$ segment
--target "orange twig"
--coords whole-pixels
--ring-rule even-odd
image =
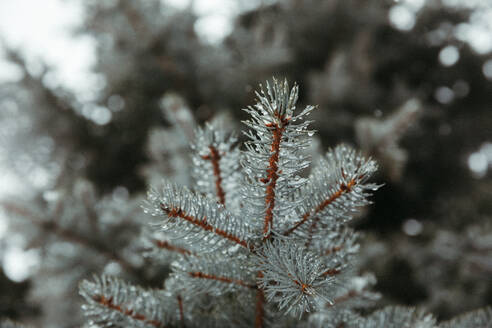
[[[332,268],[333,269],[329,269],[322,274],[324,276],[333,276],[338,274],[342,271],[340,269]]]
[[[212,146],[209,146],[210,151],[210,155],[203,156],[201,157],[205,160],[210,160],[212,164],[213,168],[213,173],[215,177],[215,182],[217,195],[221,204],[225,205],[225,193],[222,187],[222,179],[221,175],[220,162],[221,156],[216,148]]]
[[[296,279],[290,274],[288,272],[288,275],[292,280],[295,284],[299,286],[303,294],[308,294],[307,289],[312,286],[307,284],[306,284]]]
[[[284,233],[285,237],[290,234],[303,224],[310,218],[314,215],[320,212],[333,202],[344,194],[350,192],[356,184],[356,179],[351,179],[348,184],[341,183],[338,190],[333,194],[317,206],[313,212],[307,212],[303,215],[301,220],[297,222],[294,226],[285,232]]]
[[[152,320],[145,317],[143,314],[135,313],[134,310],[129,309],[125,309],[119,305],[113,303],[113,297],[107,298],[102,295],[98,295],[93,299],[98,303],[106,307],[119,312],[136,320],[141,321],[156,327],[164,327],[163,323],[156,320]]]
[[[264,308],[265,300],[265,296],[263,290],[260,288],[258,288],[256,298],[256,309],[255,324],[255,328],[262,328],[264,324],[264,320],[265,312]],[[259,270],[258,275],[259,278],[263,277],[263,275],[261,271],[260,272]]]
[[[166,241],[158,240],[153,240],[153,242],[158,248],[165,249],[179,253],[183,255],[192,255],[195,254],[186,249],[176,246],[173,245]]]
[[[264,183],[268,183],[266,190],[266,195],[265,199],[267,207],[265,215],[264,226],[263,233],[266,235],[264,239],[269,239],[271,235],[271,230],[273,223],[273,212],[275,205],[275,193],[276,183],[278,179],[278,164],[280,151],[280,147],[282,136],[285,130],[285,126],[288,124],[289,120],[282,117],[280,117],[281,123],[281,127],[276,123],[271,123],[267,124],[267,127],[272,128],[273,140],[271,146],[271,150],[272,154],[269,160],[269,164],[266,171],[268,176],[260,181]]]
[[[342,249],[342,246],[336,246],[329,249],[325,250],[324,255],[327,255],[338,252],[339,251]]]
[[[182,297],[179,295],[177,295],[177,298],[179,310],[181,323],[181,327],[184,327],[184,315],[183,306]]]
[[[229,233],[224,230],[214,227],[208,223],[206,218],[201,219],[201,220],[192,216],[187,215],[182,209],[175,209],[173,208],[169,209],[163,204],[161,204],[161,208],[168,216],[173,217],[178,217],[183,219],[195,225],[200,227],[206,231],[210,231],[220,236],[236,243],[246,248],[250,249],[247,242],[240,239],[240,238]]]
[[[249,288],[254,289],[258,288],[257,287],[256,285],[248,284],[242,280],[229,278],[229,277],[220,276],[216,276],[211,274],[207,274],[199,271],[195,272],[188,272],[188,274],[194,278],[198,278],[214,280],[238,285]]]

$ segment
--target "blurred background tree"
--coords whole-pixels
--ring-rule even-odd
[[[186,113],[191,110],[199,124],[224,111],[238,120],[244,117],[240,110],[252,101],[252,91],[259,82],[274,76],[285,77],[302,85],[301,104],[320,104],[314,118],[323,149],[342,141],[354,144],[377,159],[384,169],[378,180],[386,184],[377,194],[367,216],[357,222],[357,227],[366,232],[363,263],[367,270],[375,271],[384,302],[424,306],[443,319],[492,302],[492,173],[492,3],[488,1],[427,0],[369,1],[351,0],[221,1],[208,17],[200,10],[202,1],[187,2],[110,0],[85,1],[69,0],[80,8],[81,22],[72,33],[74,38],[89,38],[95,54],[89,92],[83,93],[66,85],[50,65],[31,58],[26,50],[4,42],[3,57],[18,78],[0,84],[0,161],[13,178],[5,178],[2,188],[21,195],[24,200],[48,207],[52,190],[69,190],[82,179],[89,180],[97,197],[125,193],[136,197],[155,176],[149,177],[149,167],[159,171],[158,162],[175,161],[177,157],[156,158],[156,144],[161,143],[162,151],[180,142],[165,133],[159,137],[157,131],[188,122],[188,127],[194,127]],[[39,307],[26,290],[36,274],[27,279],[17,292],[1,293],[0,314],[19,319],[27,315],[36,320],[44,315],[32,309]],[[17,231],[19,247],[40,249],[44,246],[23,241],[23,229]],[[4,265],[13,241],[1,248]],[[155,273],[146,275],[140,283],[155,284]],[[0,276],[1,284],[13,284],[7,277]],[[222,15],[226,23],[217,19],[214,14]]]

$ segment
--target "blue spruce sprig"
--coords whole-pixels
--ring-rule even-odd
[[[149,191],[144,210],[153,217],[153,222],[143,235],[150,251],[145,254],[161,262],[168,260],[172,270],[162,290],[148,291],[108,277],[82,282],[81,293],[87,301],[85,312],[95,322],[102,325],[166,326],[170,323],[185,322],[201,326],[217,326],[228,322],[234,326],[284,326],[296,321],[309,322],[310,315],[322,316],[325,312],[343,308],[350,313],[350,304],[362,305],[376,296],[366,290],[374,281],[368,275],[357,277],[354,259],[358,250],[355,232],[346,225],[357,209],[370,203],[367,197],[380,186],[367,182],[378,166],[345,144],[330,150],[306,178],[302,174],[311,164],[306,151],[314,134],[305,118],[316,108],[310,105],[297,112],[298,86],[289,87],[286,81],[280,82],[274,79],[257,93],[257,104],[245,109],[251,118],[244,122],[250,129],[244,133],[248,138],[243,151],[236,147],[237,139],[211,124],[197,130],[193,145],[193,175],[196,187],[192,190],[169,183]]]

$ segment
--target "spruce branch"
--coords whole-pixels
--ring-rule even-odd
[[[180,320],[182,324],[181,325],[183,328],[184,326],[184,312],[183,301],[181,295],[178,294],[176,297],[178,303],[179,315]]]
[[[319,328],[324,328],[328,327],[332,328],[345,328],[358,327],[363,323],[363,318],[359,314],[354,311],[350,309],[343,308],[336,311],[326,311],[313,313],[309,318],[307,323],[300,327]]]
[[[412,327],[427,328],[436,328],[435,319],[430,315],[423,312],[423,311],[412,308],[399,306],[389,306],[381,310],[377,311],[372,314],[361,323],[360,327],[365,328],[375,328],[379,327],[392,328]]]
[[[233,207],[229,202],[237,202],[237,191],[240,178],[239,165],[239,150],[235,146],[237,139],[218,127],[219,124],[207,124],[202,128],[197,129],[194,143],[191,145],[193,152],[193,167],[192,174],[196,184],[197,191],[217,200],[223,205],[228,204],[228,209]]]
[[[210,153],[211,154],[202,156],[203,160],[209,160],[211,163],[213,167],[213,174],[215,178],[216,192],[219,199],[220,203],[224,205],[225,203],[225,194],[222,185],[222,180],[220,164],[221,156],[218,150],[213,146],[209,146]]]
[[[258,288],[256,295],[255,314],[255,328],[260,328],[264,326],[265,316],[265,294],[262,288]],[[258,271],[257,278],[260,280],[264,278],[262,271]]]
[[[335,276],[340,272],[333,268],[327,268],[321,260],[316,255],[285,241],[274,240],[276,241],[266,243],[263,248],[257,259],[257,269],[263,273],[258,278],[259,287],[264,290],[267,301],[278,303],[280,310],[300,316],[305,312],[308,312],[314,308],[319,298],[331,303],[337,289],[336,287]]]
[[[185,188],[180,188],[172,184],[166,184],[160,193],[152,189],[148,194],[148,201],[144,210],[154,216],[164,217],[164,221],[160,225],[161,230],[169,232],[176,238],[180,237],[185,238],[188,244],[198,243],[203,245],[201,249],[201,253],[211,252],[228,247],[239,245],[247,249],[251,247],[252,235],[250,227],[245,224],[241,224],[240,220],[232,213],[212,202],[207,198],[194,194]]]
[[[311,196],[306,198],[306,202],[299,207],[298,211],[302,213],[302,218],[294,223],[292,227],[283,233],[286,237],[305,225],[305,223],[311,220],[317,220],[324,218],[321,222],[327,219],[338,220],[338,224],[344,224],[358,208],[371,203],[366,199],[370,195],[370,191],[374,191],[378,189],[380,185],[370,183],[366,183],[370,176],[376,171],[377,167],[376,163],[372,159],[367,159],[362,155],[349,146],[343,145],[339,145],[333,150],[329,151],[326,155],[314,169],[306,186],[306,192]],[[304,233],[308,230],[307,235],[310,236],[318,223],[313,222],[309,227],[304,229]]]
[[[272,320],[276,313],[302,318],[307,312],[324,311],[345,307],[350,308],[350,304],[365,305],[376,297],[365,289],[374,284],[374,279],[364,276],[359,277],[352,268],[354,257],[358,250],[357,234],[345,225],[357,208],[369,203],[367,198],[378,186],[366,182],[376,168],[376,164],[347,146],[340,146],[329,152],[307,179],[297,175],[310,165],[310,161],[305,151],[309,145],[313,131],[308,130],[309,121],[303,120],[315,107],[309,106],[295,115],[298,92],[297,84],[290,90],[286,81],[281,83],[275,79],[257,94],[258,103],[244,110],[251,115],[250,120],[243,122],[251,129],[244,134],[249,138],[241,154],[236,146],[236,138],[211,124],[197,130],[193,144],[193,173],[196,184],[195,191],[166,182],[160,190],[150,189],[143,210],[154,217],[150,230],[143,233],[147,255],[171,265],[172,272],[165,282],[165,295],[172,298],[173,321],[193,316],[212,326],[227,324],[261,327],[287,323],[280,315]],[[128,312],[119,301],[110,295],[116,289],[109,289],[103,298],[92,297],[92,303],[120,316]],[[144,314],[143,325],[157,320]],[[130,312],[130,320],[137,320],[136,312]]]
[[[180,256],[197,256],[194,250],[180,240],[167,238],[166,234],[159,231],[145,231],[141,236],[144,249],[144,255],[152,260],[166,264]]]
[[[306,129],[310,121],[295,124],[294,122],[307,116],[316,107],[308,106],[300,113],[294,116],[298,94],[298,86],[296,85],[289,91],[287,81],[280,83],[274,79],[272,87],[267,81],[266,92],[261,85],[261,92],[256,94],[258,101],[255,106],[244,109],[252,117],[244,123],[252,129],[244,134],[250,139],[245,145],[246,149],[241,163],[246,175],[245,187],[243,189],[243,194],[248,205],[248,213],[252,220],[256,221],[259,217],[263,217],[263,226],[262,230],[264,239],[270,239],[275,220],[280,227],[289,214],[302,199],[292,197],[306,181],[295,174],[309,165],[309,159],[302,152],[309,144],[309,138],[314,132]]]
[[[167,296],[163,291],[155,290],[146,290],[142,288],[130,285],[119,279],[107,276],[103,276],[100,278],[94,276],[94,281],[85,280],[80,283],[80,294],[87,301],[83,307],[84,313],[96,324],[103,326],[110,326],[117,325],[122,326],[162,328],[177,318],[171,317],[175,314],[177,307],[176,298]]]
[[[191,255],[194,254],[190,251],[186,249],[182,248],[178,246],[173,245],[169,242],[164,240],[154,240],[154,244],[159,248],[161,249],[165,249],[171,251],[177,252],[183,255]]]
[[[181,295],[194,296],[207,293],[208,294],[218,296],[228,292],[249,289],[257,289],[254,279],[254,273],[244,260],[243,261],[235,259],[202,257],[188,257],[172,263],[173,275],[182,287]]]
[[[333,258],[345,258],[349,261],[356,255],[359,250],[359,245],[357,242],[358,235],[352,228],[344,226],[337,226],[333,227],[323,227],[325,233],[323,238],[313,238],[307,248],[311,251],[322,256],[326,260]]]

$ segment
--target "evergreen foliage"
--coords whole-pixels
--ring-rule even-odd
[[[244,123],[251,129],[245,133],[250,140],[245,145],[243,153],[234,146],[235,140],[211,125],[197,131],[193,148],[194,156],[196,192],[170,183],[149,191],[144,210],[154,217],[152,226],[167,238],[159,242],[163,252],[176,253],[171,263],[172,271],[162,291],[145,291],[108,277],[93,282],[85,281],[80,285],[81,293],[88,301],[85,312],[94,322],[101,324],[117,324],[133,322],[138,326],[161,326],[187,318],[196,324],[202,321],[200,312],[221,311],[233,322],[237,314],[220,309],[221,303],[217,298],[228,298],[229,311],[250,311],[256,314],[244,325],[260,327],[291,324],[297,320],[305,320],[308,312],[319,312],[328,307],[337,307],[339,303],[359,299],[358,307],[375,296],[365,289],[371,284],[369,276],[358,276],[354,260],[357,250],[353,231],[347,227],[347,223],[358,208],[369,203],[367,196],[379,186],[365,182],[376,169],[376,164],[344,144],[330,151],[307,179],[297,175],[311,163],[305,152],[313,133],[304,119],[315,107],[309,106],[297,113],[296,106],[298,95],[297,84],[290,91],[286,81],[278,83],[275,79],[257,94],[257,105],[246,109],[252,118]],[[177,299],[182,313],[163,303],[176,304]],[[163,306],[172,309],[165,314],[161,312]],[[233,191],[240,186],[241,193]]]
[[[8,233],[0,243],[0,261],[10,246],[35,254],[39,261],[28,280],[15,284],[0,272],[0,315],[39,327],[94,327],[82,316],[80,303],[98,325],[154,326],[154,312],[146,312],[149,306],[164,303],[167,311],[156,312],[164,326],[253,326],[258,304],[264,304],[264,326],[335,327],[419,326],[472,327],[489,327],[490,309],[457,315],[492,304],[491,190],[490,113],[491,94],[490,56],[471,42],[471,35],[479,37],[476,23],[488,23],[488,1],[420,1],[300,0],[270,1],[236,16],[232,30],[223,42],[208,45],[197,33],[200,20],[189,8],[181,11],[169,7],[164,1],[99,0],[83,1],[85,20],[78,33],[93,39],[96,47],[94,98],[88,101],[52,80],[57,71],[24,55],[21,49],[5,49],[6,58],[22,72],[19,81],[0,84],[0,162],[18,174],[20,182],[2,186],[22,190],[18,198],[0,200],[1,211],[8,220]],[[302,118],[285,126],[282,137],[295,123],[302,131],[290,131],[297,141],[281,140],[276,174],[270,167],[271,147],[286,122],[270,120],[267,128],[260,119],[274,101],[281,109],[290,99],[275,97],[275,88],[283,90],[282,82],[258,95],[259,104],[243,112],[230,110],[244,107],[252,101],[251,85],[276,74],[302,83],[298,106],[313,102],[322,109],[310,112],[311,126]],[[369,155],[379,164],[377,179],[386,185],[373,196],[374,205],[353,213],[354,207],[365,206],[373,185],[362,172],[375,169]],[[180,213],[158,207],[160,198],[191,211],[207,214],[207,221],[185,220]],[[398,11],[409,14],[414,26],[410,30],[397,27],[392,15]],[[365,156],[347,146],[339,146],[324,155],[315,148],[344,141],[356,145]],[[317,286],[296,298],[299,287],[289,275]],[[98,109],[110,112],[112,119],[101,125],[92,118]],[[441,54],[452,48],[459,54],[454,65],[444,63]],[[248,116],[249,131],[235,135],[235,122]],[[319,272],[332,267],[343,269],[328,279],[319,276]],[[198,276],[198,272],[233,279],[233,283]],[[111,286],[127,292],[120,294],[110,301]],[[157,216],[145,215],[140,207],[146,197],[147,209]],[[477,157],[482,166],[478,173],[470,166]],[[81,297],[76,293],[80,279],[85,279]],[[95,292],[104,294],[105,310],[101,305]],[[138,193],[153,185],[149,198]],[[265,290],[263,296],[250,288],[253,284]],[[378,311],[389,303],[416,307],[390,307]],[[225,117],[217,110],[230,112],[236,119]],[[252,254],[241,242],[258,250]],[[276,197],[266,203],[266,192]],[[284,299],[278,290],[291,295]],[[275,262],[278,269],[268,271]]]

